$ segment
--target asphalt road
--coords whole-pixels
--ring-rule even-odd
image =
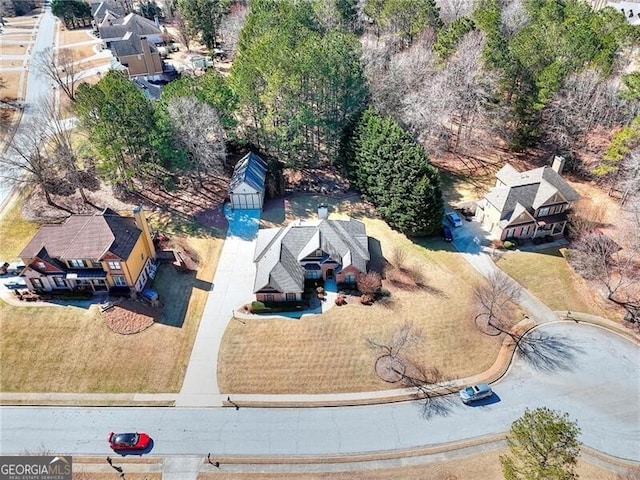
[[[41,102],[52,94],[51,84],[51,80],[40,74],[33,66],[33,60],[37,54],[53,46],[54,41],[55,25],[56,19],[52,14],[49,6],[44,6],[45,10],[42,14],[37,29],[36,37],[30,49],[31,58],[27,80],[23,114],[20,125],[18,127],[14,138],[20,138],[21,133],[29,130],[32,126],[33,119],[39,115],[38,106]],[[0,184],[0,205],[9,194],[13,186],[11,182],[4,180]],[[10,148],[5,155],[15,155]]]
[[[590,447],[620,458],[640,461],[640,348],[622,337],[597,327],[572,323],[546,324],[535,332],[534,352],[528,360],[518,357],[507,375],[493,386],[496,395],[477,406],[463,406],[454,394],[426,405],[415,402],[360,407],[291,409],[175,408],[132,408],[4,407],[0,409],[0,454],[13,454],[46,450],[57,454],[104,455],[110,453],[105,438],[109,431],[145,431],[153,437],[154,445],[150,453],[158,455],[205,455],[209,452],[218,455],[316,455],[349,454],[406,449],[441,444],[503,432],[529,407],[547,406],[570,414],[582,429],[581,440]]]

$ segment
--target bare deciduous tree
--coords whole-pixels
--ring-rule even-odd
[[[225,136],[218,113],[213,107],[191,96],[171,98],[167,107],[178,140],[188,152],[191,161],[198,174],[210,174],[218,176],[223,174],[226,154]]]
[[[640,269],[638,265],[640,250],[640,216],[634,210],[621,225],[624,230],[624,248],[604,234],[597,231],[590,232],[584,235],[574,243],[570,252],[570,263],[577,272],[586,279],[595,281],[602,285],[606,290],[607,299],[626,308],[640,308],[640,300],[636,286],[640,283]]]
[[[190,47],[192,36],[185,20],[181,13],[176,9],[173,16],[173,24],[176,29],[178,40],[181,43],[185,46],[188,52],[191,52]]]
[[[73,101],[75,98],[75,90],[80,78],[81,69],[77,52],[73,49],[69,48],[58,50],[54,56],[50,47],[36,54],[35,65],[40,74],[51,80],[56,85]]]
[[[42,102],[39,106],[41,117],[49,120],[43,129],[50,147],[50,154],[58,169],[72,188],[79,193],[85,203],[94,206],[89,200],[86,195],[85,189],[96,190],[99,186],[99,181],[92,171],[92,165],[80,166],[80,161],[72,140],[72,125],[63,118],[53,99]]]
[[[525,8],[522,0],[506,0],[504,4],[501,17],[502,25],[502,33],[508,38],[513,36],[529,24],[530,18]]]
[[[422,331],[416,328],[412,323],[406,322],[398,327],[387,341],[367,338],[368,345],[376,351],[383,353],[376,359],[376,370],[383,380],[400,383],[405,387],[415,389],[418,397],[423,400],[423,414],[427,417],[438,412],[443,412],[447,409],[445,404],[435,402],[434,390],[440,387],[439,383],[443,382],[443,376],[437,368],[424,366],[422,362],[417,362],[412,359],[412,349],[420,350],[423,339]]]
[[[61,188],[65,187],[65,183],[58,175],[57,168],[52,158],[47,154],[45,145],[46,135],[46,119],[29,120],[25,128],[14,138],[10,145],[8,153],[0,158],[0,162],[2,166],[0,176],[18,184],[40,186],[48,205],[68,211],[68,210],[56,204],[50,196],[54,193],[59,193]]]
[[[235,56],[241,31],[245,23],[248,12],[248,6],[240,4],[234,4],[228,13],[222,19],[220,27],[220,32],[224,46],[225,53],[230,60]]]
[[[615,187],[620,194],[620,203],[623,205],[631,201],[632,202],[640,198],[640,147],[636,147],[621,163],[615,182]]]
[[[493,335],[505,334],[512,335],[509,333],[511,323],[515,309],[515,303],[521,291],[521,286],[505,274],[500,271],[495,271],[489,275],[487,281],[477,285],[474,290],[474,295],[478,310],[478,314],[476,317],[476,323],[486,334]]]
[[[603,205],[594,204],[583,198],[572,207],[572,211],[569,217],[568,227],[567,232],[570,239],[577,239],[602,225],[605,217],[606,209]]]
[[[433,152],[451,151],[455,153],[461,150],[469,152],[488,146],[487,139],[494,137],[493,117],[497,111],[495,106],[491,101],[498,79],[494,74],[485,70],[482,63],[481,53],[485,41],[482,32],[471,31],[462,39],[455,53],[448,60],[444,68],[431,70],[421,82],[417,82],[417,88],[406,87],[402,111],[404,123],[409,124],[416,132],[420,132],[420,138],[428,149]]]
[[[465,16],[469,16],[472,14],[474,6],[474,2],[467,0],[438,0],[437,4],[439,8],[439,15],[444,24],[448,24],[459,18]]]
[[[581,140],[596,127],[610,128],[630,120],[635,111],[630,102],[621,98],[619,94],[620,78],[613,77],[605,78],[598,69],[588,69],[568,76],[562,87],[543,111],[543,123],[546,140],[558,150],[565,151],[572,151]]]

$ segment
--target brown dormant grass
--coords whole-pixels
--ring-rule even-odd
[[[499,461],[499,456],[507,451],[497,450],[450,460],[425,463],[421,465],[392,467],[373,469],[369,469],[364,466],[361,470],[306,473],[227,473],[219,470],[209,473],[200,473],[197,478],[201,480],[296,480],[311,480],[320,479],[343,480],[394,480],[398,479],[425,480],[502,480],[503,478]],[[581,458],[578,463],[577,471],[581,480],[615,480],[615,474],[611,472],[588,462]],[[304,469],[303,465],[300,470]]]
[[[429,241],[426,248],[393,231],[381,220],[361,218],[366,223],[368,235],[379,242],[385,257],[396,248],[406,250],[405,260],[422,272],[425,282],[424,289],[411,292],[398,290],[392,293],[390,306],[375,305],[368,307],[355,303],[342,307],[335,307],[323,315],[307,316],[299,320],[281,319],[262,319],[231,322],[223,339],[219,360],[218,380],[222,391],[232,393],[319,393],[364,391],[400,387],[378,380],[373,365],[379,353],[368,346],[367,338],[388,342],[399,327],[410,321],[422,334],[422,340],[410,353],[415,362],[426,367],[436,367],[448,378],[464,377],[484,371],[494,362],[501,343],[500,339],[481,334],[474,325],[473,287],[481,278],[462,258],[451,251],[449,245],[439,241]],[[314,207],[297,204],[294,198],[290,209],[313,216]],[[358,211],[355,202],[349,201],[345,206],[351,211]],[[334,205],[334,212],[343,211],[343,205]]]
[[[8,71],[3,71],[1,77],[5,83],[5,87],[0,92],[0,98],[16,99],[23,96],[25,84],[22,85],[22,91],[19,91],[20,85],[20,80],[22,76],[22,71],[16,71],[10,70]],[[2,65],[0,63],[0,71],[2,71]]]
[[[187,239],[193,249],[199,252],[202,267],[194,276],[175,273],[169,265],[163,266],[159,274],[158,288],[161,301],[166,300],[164,314],[169,323],[183,318],[182,327],[157,324],[138,334],[125,336],[115,333],[108,328],[95,307],[87,310],[75,307],[14,307],[0,301],[0,363],[2,367],[0,378],[0,390],[7,392],[101,392],[109,393],[148,392],[175,392],[179,390],[209,290],[201,287],[212,280],[222,243],[219,239],[209,238]]]
[[[27,43],[22,44],[4,43],[0,45],[0,54],[4,56],[7,55],[26,55],[29,47]]]
[[[62,26],[60,30],[59,42],[59,46],[63,47],[66,45],[90,41],[96,38],[89,35],[91,27],[80,29],[68,30]]]

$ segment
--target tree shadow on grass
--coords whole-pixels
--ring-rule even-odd
[[[536,330],[523,337],[518,343],[517,352],[519,357],[538,371],[542,372],[569,371],[573,370],[578,355],[584,353],[584,349],[576,345],[569,337],[561,335],[552,335],[542,331]]]

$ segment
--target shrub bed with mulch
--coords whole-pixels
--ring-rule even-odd
[[[139,301],[124,299],[116,305],[102,312],[102,316],[105,320],[110,329],[117,333],[125,335],[129,335],[141,332],[152,326],[160,316],[163,308],[154,308]]]

